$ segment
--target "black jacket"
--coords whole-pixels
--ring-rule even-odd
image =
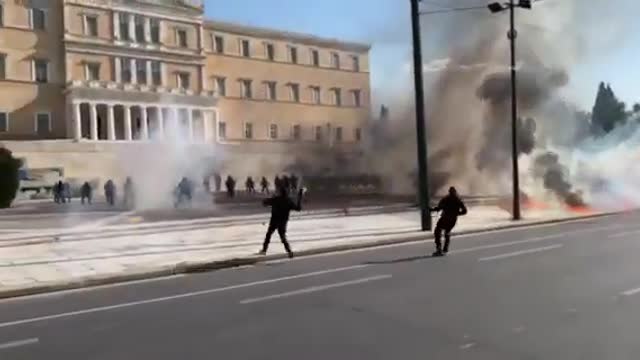
[[[442,198],[436,207],[431,210],[434,211],[442,211],[442,218],[456,218],[459,216],[467,214],[467,208],[459,197],[450,195],[448,195]]]
[[[285,195],[278,195],[264,200],[263,203],[266,206],[271,206],[271,223],[285,223],[289,220],[290,210],[301,211],[301,194],[299,194],[297,202],[294,202],[289,196]]]

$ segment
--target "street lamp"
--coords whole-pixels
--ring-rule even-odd
[[[422,0],[410,0],[411,6],[411,16],[413,47],[413,61],[415,89],[416,125],[418,168],[418,175],[419,197],[421,220],[421,227],[422,231],[430,231],[432,227],[432,221],[430,211],[430,198],[428,178],[428,162],[426,136],[425,116],[424,105],[423,70],[420,33],[419,10],[419,2]]]
[[[518,152],[518,140],[517,136],[518,132],[517,109],[516,69],[516,56],[515,43],[517,35],[515,28],[515,8],[518,7],[528,9],[532,8],[532,0],[519,0],[517,5],[514,0],[509,0],[509,3],[492,3],[487,6],[492,13],[498,13],[506,10],[510,10],[510,29],[508,35],[510,41],[511,53],[511,86],[512,108],[512,147],[513,207],[513,220],[521,220],[520,202],[519,179]]]

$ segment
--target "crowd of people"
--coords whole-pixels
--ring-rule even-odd
[[[289,175],[276,175],[273,181],[273,188],[277,193],[277,189],[284,188],[284,189],[296,191],[299,185],[299,178],[294,174]],[[260,193],[268,195],[271,193],[271,184],[267,178],[263,176],[257,184],[253,177],[248,176],[245,181],[245,191],[250,194],[257,194],[256,185],[260,186]],[[224,183],[228,197],[233,198],[236,194],[236,188],[237,180],[230,175],[228,175]],[[214,183],[214,191],[219,193],[222,189],[222,177],[217,173],[213,175]],[[207,191],[211,191],[209,180],[207,177],[204,184]]]

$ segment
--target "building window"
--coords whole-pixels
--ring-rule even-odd
[[[297,84],[291,83],[290,85],[289,83],[290,91],[290,100],[293,102],[300,102],[299,84]]]
[[[250,44],[249,40],[244,39],[240,41],[241,49],[241,55],[244,57],[250,57]]]
[[[178,87],[182,89],[189,89],[190,87],[190,74],[186,72],[180,72],[178,73],[177,74],[177,79]]]
[[[289,51],[289,59],[291,63],[296,64],[298,63],[298,52],[296,47],[290,46],[288,47]]]
[[[311,95],[312,101],[314,104],[321,104],[321,91],[320,87],[316,86],[312,86],[311,88],[310,86],[311,91]]]
[[[136,61],[136,73],[137,83],[142,84],[146,84],[147,82],[147,60],[139,59],[137,60]]]
[[[269,129],[269,135],[270,139],[277,139],[278,137],[278,128],[276,124],[270,124]]]
[[[296,140],[300,140],[301,138],[301,126],[299,125],[294,125],[293,128],[293,139]]]
[[[126,58],[120,58],[121,66],[121,82],[124,83],[131,83],[132,79],[132,74],[131,63],[130,59]]]
[[[245,139],[252,139],[253,137],[253,124],[251,123],[245,123],[244,132]]]
[[[220,35],[215,35],[213,38],[213,51],[217,53],[222,54],[224,53],[224,37]]]
[[[355,131],[355,140],[358,142],[360,142],[362,138],[362,133],[361,128],[356,128]]]
[[[87,63],[86,66],[86,80],[91,81],[99,81],[100,79],[100,63]]]
[[[85,31],[85,35],[93,37],[97,37],[98,35],[98,17],[94,15],[85,15],[84,20]]]
[[[343,138],[343,131],[342,127],[336,127],[335,130],[335,141],[338,142],[342,142]]]
[[[332,52],[331,55],[331,64],[333,68],[339,69],[340,67],[340,57],[338,53],[336,52]]]
[[[160,21],[157,19],[152,18],[150,21],[150,28],[151,42],[155,44],[156,44],[160,43]]]
[[[151,64],[152,77],[152,81],[153,85],[158,86],[162,84],[162,70],[161,63],[158,61],[152,61]]]
[[[353,106],[358,107],[362,106],[361,105],[361,91],[359,90],[352,90],[351,92],[352,102]]]
[[[129,14],[121,13],[119,15],[119,27],[120,39],[126,41],[130,41],[129,24]]]
[[[265,52],[266,58],[270,61],[274,61],[275,59],[275,48],[274,44],[270,43],[265,43]]]
[[[134,20],[135,22],[135,32],[136,40],[139,42],[145,42],[146,40],[144,25],[145,20],[144,17],[140,16],[141,15],[136,15]]]
[[[337,106],[342,106],[341,91],[341,89],[335,88],[331,90],[332,96],[332,105]]]
[[[214,89],[217,96],[226,96],[226,78],[222,77],[214,77]]]
[[[313,66],[318,67],[320,66],[319,51],[315,49],[312,49],[311,52],[311,62]]]
[[[45,30],[46,28],[46,11],[38,8],[32,8],[31,10],[31,14],[32,28],[38,30]]]
[[[8,113],[6,112],[0,112],[0,132],[8,132],[9,130],[9,124]]]
[[[240,81],[241,89],[241,96],[242,98],[251,99],[252,97],[252,80],[245,79],[241,79]]]
[[[50,114],[48,113],[38,113],[36,114],[35,123],[35,127],[36,133],[41,134],[47,134],[51,132],[51,121]]]
[[[322,141],[323,135],[322,126],[315,126],[314,131],[314,136],[316,141]]]
[[[351,55],[352,65],[352,70],[355,72],[359,72],[360,70],[360,65],[359,58],[357,55],[353,55],[352,57]]]
[[[6,55],[4,54],[0,54],[0,80],[2,80],[6,79]]]
[[[268,100],[275,101],[277,100],[277,95],[276,82],[270,81],[266,82],[265,83],[266,97]]]
[[[188,47],[187,38],[187,31],[184,29],[176,29],[176,42],[177,46],[182,48],[186,48]]]
[[[219,122],[218,125],[218,137],[221,139],[225,139],[227,138],[226,129],[226,123],[224,122]]]
[[[34,73],[34,80],[39,83],[47,83],[49,80],[49,72],[48,70],[49,64],[47,60],[39,59],[37,59],[33,61]]]

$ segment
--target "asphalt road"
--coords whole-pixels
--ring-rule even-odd
[[[430,258],[432,243],[418,243],[281,261],[250,267],[3,301],[0,302],[0,359],[157,359],[484,359],[583,359],[638,359],[640,326],[639,215],[628,215],[453,238],[453,251],[447,258]],[[291,234],[294,250],[296,234]]]

